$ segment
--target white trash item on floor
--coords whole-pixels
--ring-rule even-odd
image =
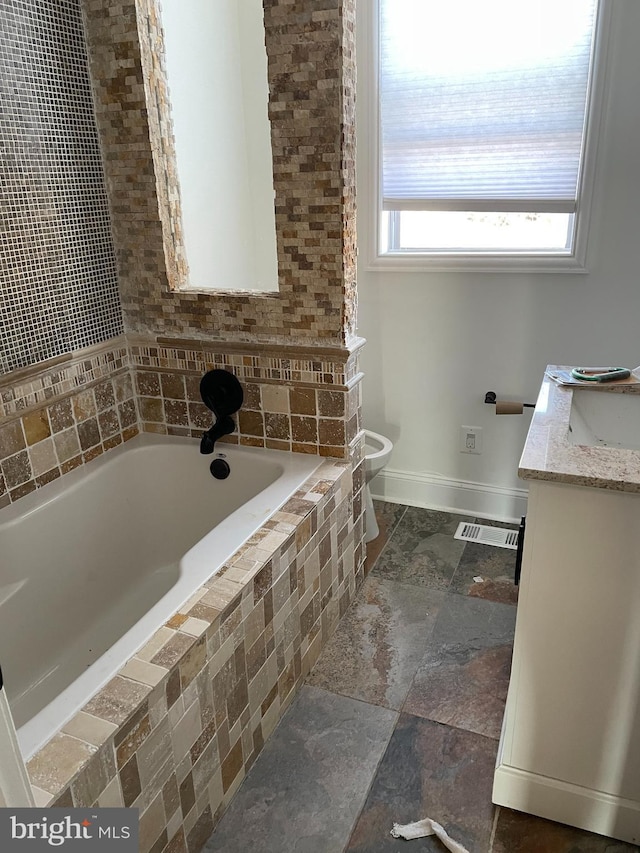
[[[470,853],[464,847],[452,839],[441,825],[434,820],[427,818],[420,821],[404,825],[394,824],[390,834],[394,837],[409,840],[425,837],[432,835],[436,835],[448,850],[452,853]]]
[[[376,519],[369,484],[370,480],[381,471],[388,462],[393,449],[393,444],[387,437],[364,429],[365,446],[364,450],[365,456],[365,485],[364,489],[365,505],[365,542],[373,541],[379,534],[379,530]]]

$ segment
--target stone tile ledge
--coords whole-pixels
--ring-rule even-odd
[[[640,451],[608,447],[572,444],[568,439],[570,414],[574,394],[613,393],[640,394],[640,385],[614,387],[607,385],[586,389],[558,385],[545,374],[518,469],[519,476],[524,479],[543,480],[621,491],[640,493]],[[547,372],[567,368],[558,365],[547,365]]]

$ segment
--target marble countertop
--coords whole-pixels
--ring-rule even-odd
[[[622,386],[605,385],[578,389],[558,385],[545,374],[519,466],[519,476],[524,479],[546,480],[599,488],[640,493],[640,451],[609,447],[572,444],[569,439],[569,420],[573,394],[614,393],[627,393],[640,394],[640,385]],[[546,370],[551,372],[566,367],[550,364]]]

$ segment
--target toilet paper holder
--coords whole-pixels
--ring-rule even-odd
[[[495,391],[489,391],[485,393],[484,400],[485,404],[490,404],[495,405],[497,402],[497,395]],[[536,403],[523,402],[521,405],[528,408],[535,408]]]

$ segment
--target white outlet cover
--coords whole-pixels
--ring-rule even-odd
[[[462,425],[460,428],[460,452],[475,454],[482,454],[482,427],[469,425]],[[470,448],[468,438],[472,436],[473,447]]]

